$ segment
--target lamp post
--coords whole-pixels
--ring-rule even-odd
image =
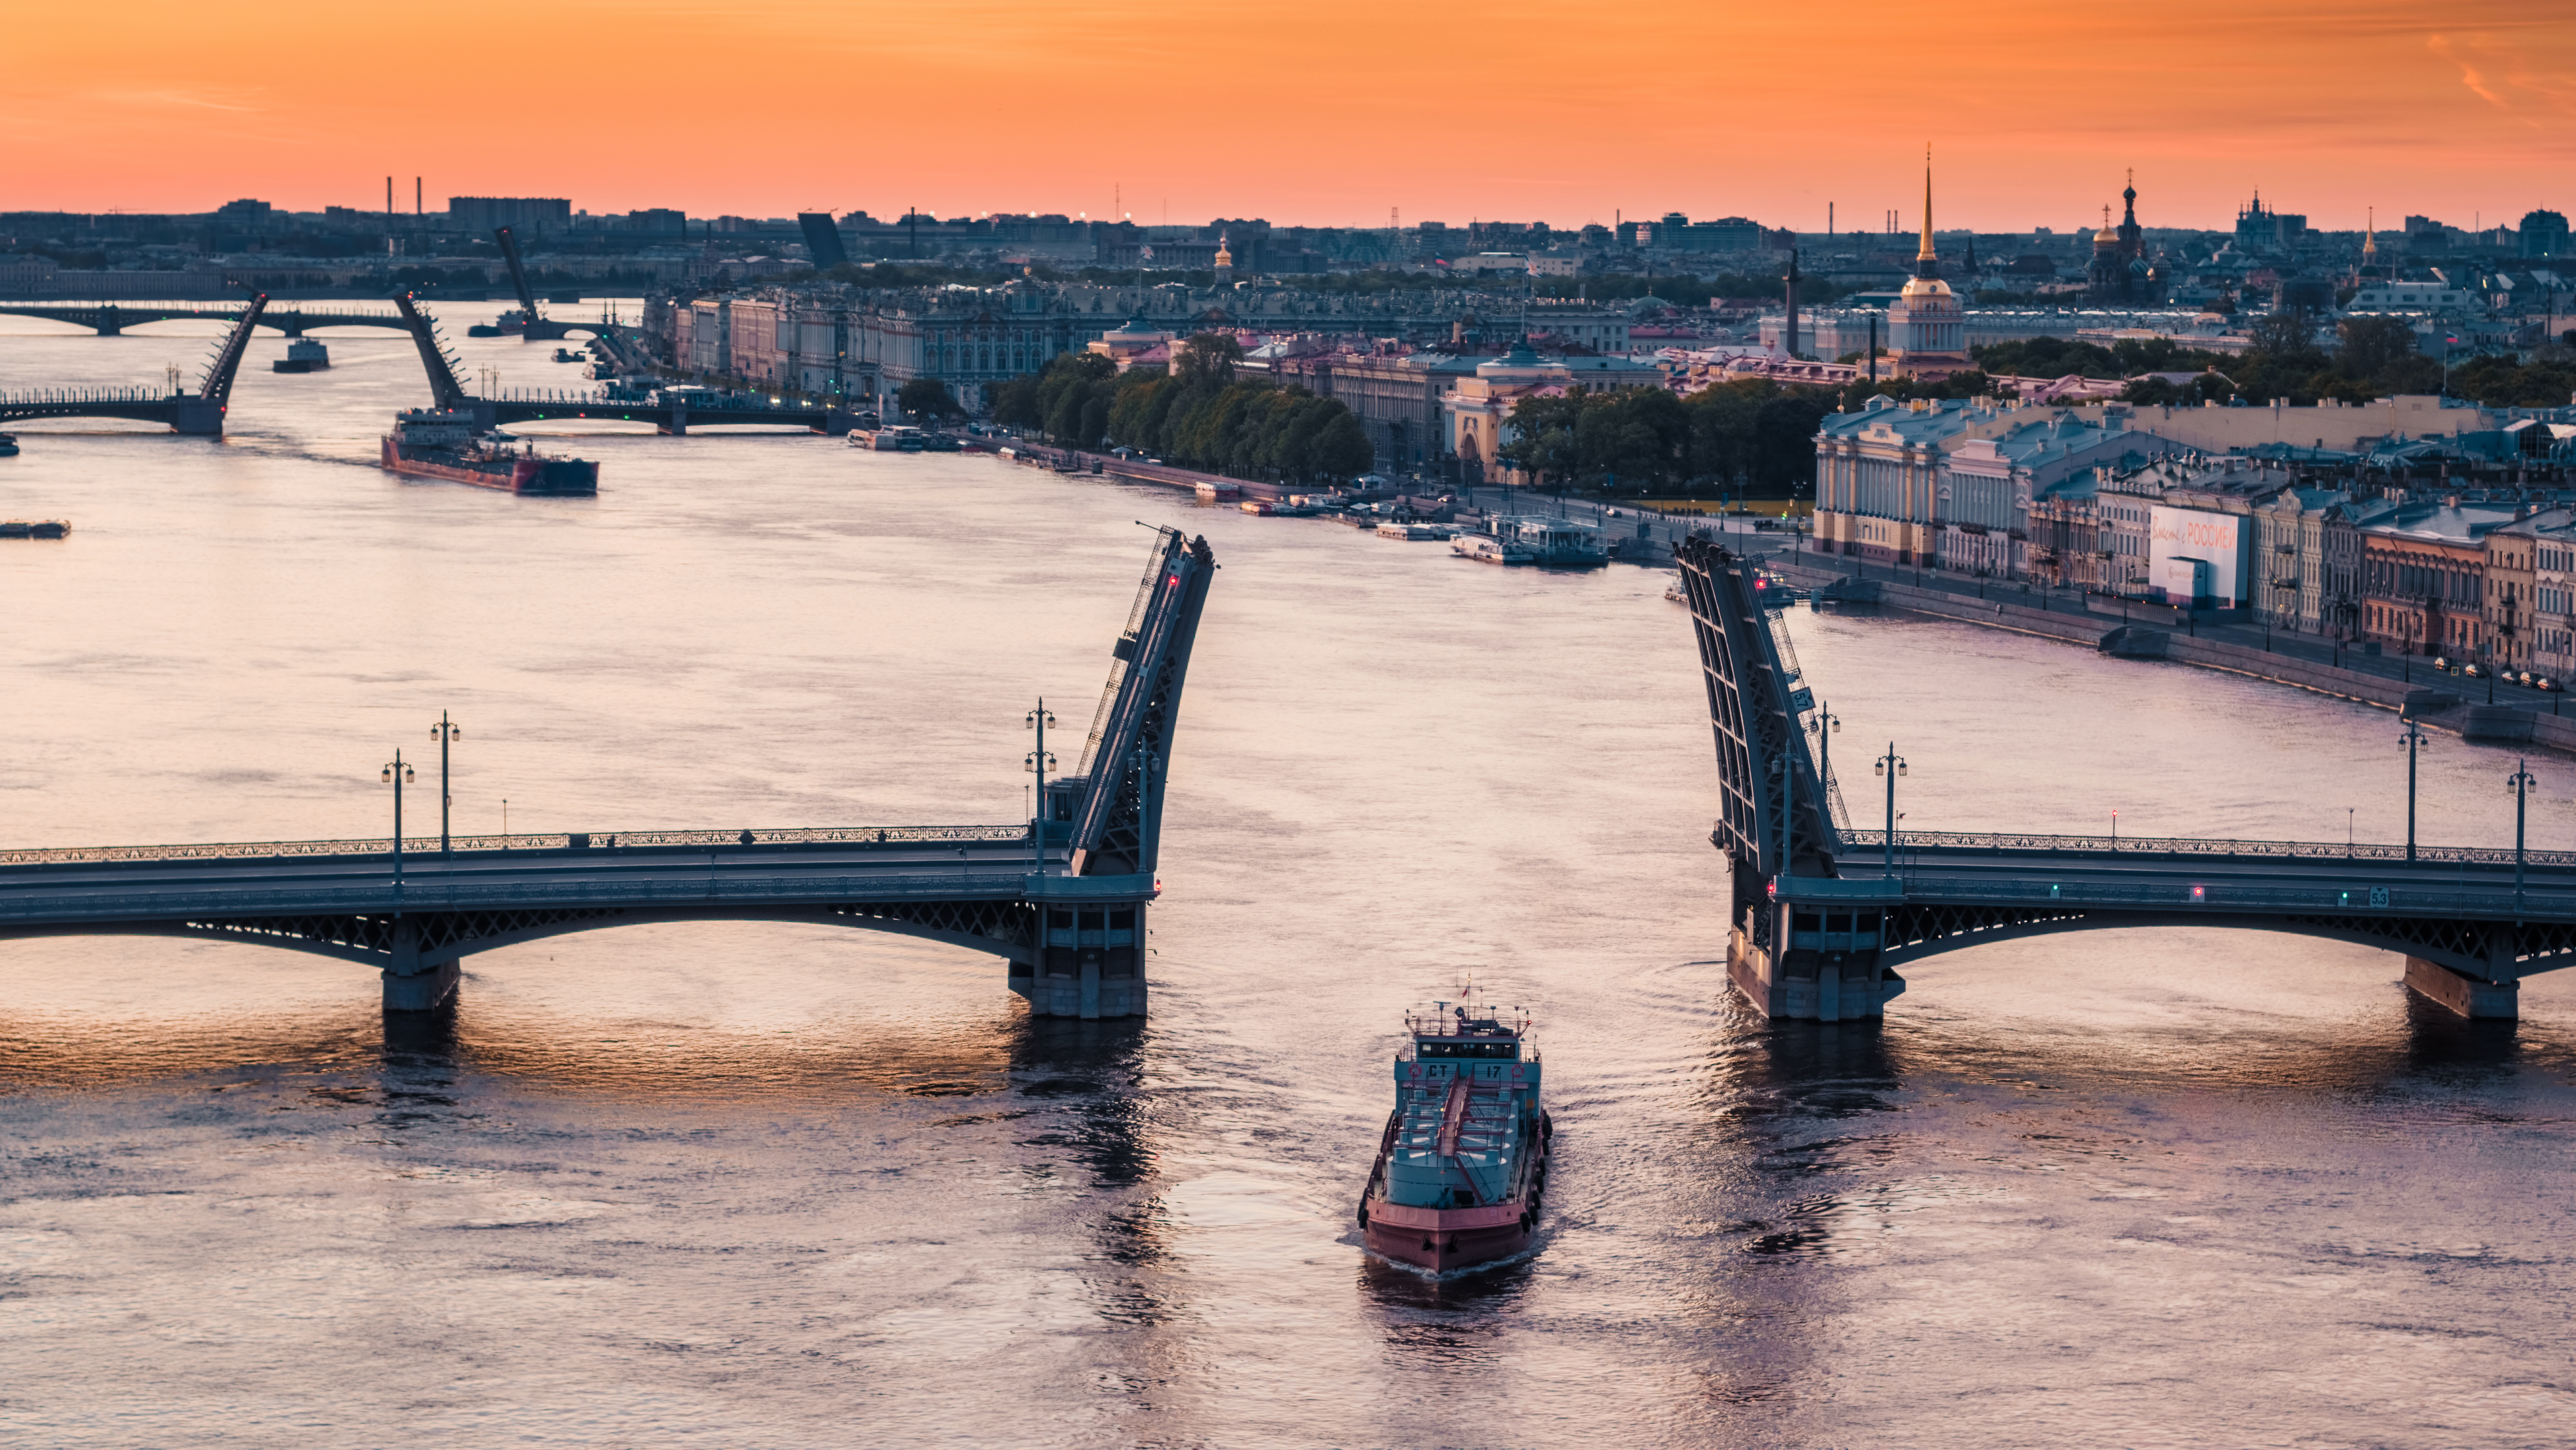
[[[2427,738],[2420,729],[2420,722],[2410,718],[2406,722],[2407,728],[2400,741],[2401,747],[2406,751],[2408,763],[2407,827],[2406,836],[2406,860],[2412,863],[2416,858],[2417,755]]]
[[[1838,732],[1842,721],[1820,702],[1816,717],[1819,735],[1820,773],[1824,781],[1831,782],[1830,759],[1830,734]]]
[[[441,856],[445,857],[451,855],[450,817],[452,804],[452,795],[449,788],[449,744],[461,739],[461,728],[450,721],[443,710],[441,719],[432,729],[433,739],[440,745],[441,819]]]
[[[1906,762],[1897,755],[1892,740],[1886,755],[1874,761],[1874,773],[1886,779],[1885,875],[1892,877],[1895,851],[1896,813],[1894,805],[1895,781],[1906,774]]]
[[[1051,809],[1045,794],[1045,776],[1056,762],[1044,747],[1046,727],[1054,723],[1054,716],[1043,706],[1043,697],[1039,697],[1038,706],[1026,715],[1026,724],[1036,732],[1036,749],[1026,757],[1025,769],[1036,774],[1036,811],[1033,817],[1033,849],[1036,855],[1034,870],[1043,872],[1047,817]]]
[[[393,760],[382,768],[380,781],[394,786],[394,815],[392,849],[394,886],[399,911],[404,851],[403,830],[403,787],[415,777],[412,768],[405,764],[398,749]]]
[[[2517,810],[2515,889],[2517,909],[2521,907],[2523,900],[2525,864],[2525,830],[2527,793],[2538,781],[2527,771],[2527,760],[2518,760],[2516,772],[2507,778],[2506,783],[2516,796]]]

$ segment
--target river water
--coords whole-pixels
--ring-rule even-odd
[[[472,958],[451,1026],[386,1033],[372,972],[294,953],[135,938],[0,942],[0,1443],[35,1445],[2521,1446],[2565,1443],[2576,1409],[2565,1305],[2576,1284],[2576,973],[2530,983],[2520,1024],[2464,1024],[2407,997],[2398,958],[2334,943],[2220,931],[2115,932],[1971,949],[1920,963],[1885,1025],[1766,1025],[1723,985],[1723,866],[1706,843],[1715,772],[1687,622],[1650,571],[1541,578],[1309,521],[1263,519],[969,457],[878,456],[805,435],[558,439],[603,465],[597,500],[520,499],[378,472],[375,435],[424,389],[398,335],[334,334],[331,372],[273,377],[256,347],[220,445],[113,425],[21,425],[24,456],[0,461],[0,517],[70,517],[66,542],[0,541],[0,844],[308,838],[382,833],[392,751],[425,765],[412,809],[435,808],[429,721],[454,713],[457,829],[585,830],[1014,820],[1033,699],[1086,723],[1150,539],[1137,520],[1204,532],[1221,562],[1180,717],[1145,1022],[1031,1021],[994,960],[932,943],[789,925],[654,926],[561,938]],[[2393,839],[2402,829],[2403,765],[2388,714],[2239,679],[1937,622],[1795,616],[1800,652],[1846,729],[1836,747],[1856,810],[1881,809],[1862,761],[1895,740],[1908,826],[2085,830]],[[1436,1283],[1365,1258],[1350,1213],[1390,1101],[1400,1011],[1467,978],[1537,1013],[1562,1157],[1535,1254]],[[153,379],[211,345],[182,324],[108,341],[0,319],[0,382]],[[2425,757],[2426,838],[2510,842],[2512,755],[2440,737]],[[2534,845],[2576,846],[2576,768],[2535,760]],[[552,383],[541,346],[456,339],[467,366]]]

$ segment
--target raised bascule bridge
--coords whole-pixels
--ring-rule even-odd
[[[691,427],[758,425],[795,427],[837,435],[857,425],[856,415],[843,408],[797,404],[740,401],[702,395],[672,395],[669,401],[617,398],[602,390],[521,391],[487,398],[470,393],[456,374],[458,365],[430,317],[419,311],[415,300],[407,294],[396,297],[396,306],[407,321],[431,388],[433,407],[469,415],[477,428],[488,429],[513,423],[549,420],[584,419],[650,423],[663,433],[684,436]]]
[[[229,404],[229,396],[255,328],[261,323],[268,298],[259,293],[227,316],[233,325],[208,362],[195,394],[182,389],[165,393],[146,387],[36,387],[0,392],[0,422],[82,418],[107,418],[166,423],[178,435],[221,436]]]
[[[831,924],[950,942],[1006,959],[1009,985],[1040,1015],[1089,1018],[1141,1015],[1146,1009],[1145,954],[1148,906],[1155,898],[1163,791],[1182,688],[1215,562],[1207,543],[1160,529],[1075,773],[1047,781],[1037,820],[1007,825],[724,829],[593,834],[0,851],[0,940],[62,936],[157,936],[240,943],[330,956],[377,969],[387,1011],[431,1011],[452,1002],[466,956],[552,936],[655,922],[745,920]]]
[[[1784,622],[1786,591],[1766,584],[1755,564],[1706,539],[1690,540],[1677,555],[1703,670],[1718,766],[1720,812],[1710,840],[1729,859],[1732,889],[1727,960],[1731,981],[1769,1017],[1831,1021],[1879,1017],[1905,986],[1897,968],[1937,953],[2019,938],[2113,928],[2230,927],[2345,940],[2403,954],[2408,986],[2465,1017],[2515,1018],[2522,978],[2576,964],[2576,855],[2509,848],[1963,833],[1856,828],[1832,771],[1825,731]]]

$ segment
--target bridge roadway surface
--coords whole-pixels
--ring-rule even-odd
[[[2512,851],[2446,851],[2446,859],[2405,860],[2402,848],[2366,842],[2351,849],[2327,843],[2136,840],[2119,847],[2078,837],[2058,848],[2017,845],[2027,837],[1994,836],[1989,844],[1951,835],[1942,843],[1918,841],[1901,832],[1895,866],[1909,896],[1940,895],[1949,899],[2043,899],[2054,889],[2065,898],[2111,901],[2124,891],[2152,901],[2159,892],[2188,905],[2192,886],[2204,887],[2204,902],[2252,902],[2254,893],[2326,907],[2365,906],[2372,888],[2390,891],[2389,909],[2453,910],[2512,902],[2515,890]],[[2576,919],[2576,855],[2534,852],[2525,859],[2523,915]],[[1883,833],[1850,831],[1836,866],[1845,880],[1884,879]]]
[[[781,904],[903,897],[939,898],[1020,893],[1040,869],[1024,826],[757,832],[751,845],[707,832],[707,840],[667,845],[664,833],[598,837],[587,849],[570,846],[563,837],[519,837],[506,849],[493,838],[469,838],[444,856],[435,838],[408,840],[398,878],[390,841],[286,843],[205,848],[185,855],[164,847],[0,854],[0,935],[23,935],[48,921],[82,921],[128,909],[185,915],[492,907],[577,899],[589,904],[718,899]],[[1047,852],[1045,869],[1063,870],[1068,850],[1058,841]],[[830,838],[776,842],[778,836]]]

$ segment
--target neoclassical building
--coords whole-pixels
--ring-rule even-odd
[[[1931,173],[1928,164],[1921,239],[1913,277],[1906,282],[1888,314],[1892,371],[1899,374],[1936,380],[1974,367],[1966,350],[1964,313],[1958,298],[1942,278],[1934,240]]]

